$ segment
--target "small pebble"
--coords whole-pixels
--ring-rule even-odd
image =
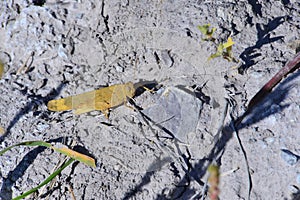
[[[170,51],[165,50],[161,52],[161,58],[164,63],[167,67],[172,67],[174,63],[174,59],[171,57],[170,52]]]
[[[272,137],[268,137],[262,140],[268,144],[268,145],[274,143],[275,139]]]
[[[281,152],[281,156],[284,161],[288,164],[290,165],[294,165],[296,164],[298,160],[298,156],[294,154],[288,150],[284,149],[282,149]]]
[[[68,60],[68,54],[66,48],[65,49],[61,43],[58,48],[58,55],[62,58],[66,60]]]
[[[124,72],[124,67],[122,67],[122,66],[118,64],[119,65],[115,66],[116,71],[119,72]]]
[[[115,166],[113,167],[115,171],[120,171],[122,167],[121,168],[120,164],[115,164],[117,165],[113,165]]]
[[[294,185],[289,185],[288,188],[290,192],[291,193],[297,194],[295,193],[297,193],[299,189]]]
[[[37,123],[37,128],[36,129],[41,132],[42,132],[49,128],[49,125],[48,124],[40,123],[38,125]]]
[[[300,173],[298,173],[296,179],[298,185],[300,185]]]

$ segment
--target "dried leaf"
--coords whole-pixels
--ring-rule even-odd
[[[69,157],[79,161],[88,165],[92,167],[96,167],[95,160],[92,158],[86,155],[80,153],[68,148],[64,147],[56,148],[58,147],[53,147],[54,150],[58,152],[68,156]]]
[[[0,59],[0,79],[1,79],[4,73],[4,65],[2,61]]]
[[[0,126],[0,137],[5,133],[5,129],[4,128]]]
[[[211,200],[217,200],[219,199],[218,196],[220,192],[218,187],[219,185],[220,178],[219,167],[217,165],[211,164],[208,168],[209,175],[208,182],[210,184],[209,191],[209,196]]]

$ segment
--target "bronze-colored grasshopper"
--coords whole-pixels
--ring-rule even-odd
[[[54,111],[59,111],[74,110],[74,114],[80,114],[88,112],[95,110],[99,110],[104,113],[107,118],[108,116],[109,109],[120,105],[126,102],[128,98],[132,98],[135,94],[136,88],[132,81],[124,84],[118,84],[92,91],[83,93],[78,95],[68,97],[56,100],[49,101],[47,106],[49,110]]]

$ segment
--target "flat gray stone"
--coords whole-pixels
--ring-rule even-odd
[[[298,162],[299,158],[298,156],[288,150],[284,149],[282,149],[281,152],[281,156],[284,161],[288,164],[290,165],[294,165]]]
[[[165,88],[158,92],[158,99],[154,105],[144,110],[144,114],[151,118],[155,122],[170,132],[178,139],[183,142],[187,142],[188,134],[195,131],[198,122],[199,116],[200,111],[202,107],[202,102],[195,96],[193,92],[181,86],[174,87],[169,87]]]

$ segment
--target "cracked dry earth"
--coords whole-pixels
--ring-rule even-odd
[[[128,199],[201,199],[206,193],[207,167],[214,160],[220,167],[220,199],[248,199],[249,183],[244,154],[230,125],[231,120],[243,114],[249,101],[262,86],[293,57],[299,47],[300,4],[297,0],[249,1],[211,1],[207,0],[187,1],[160,0],[154,1],[91,1],[87,0],[45,1],[12,0],[0,2],[0,59],[5,65],[5,72],[0,82],[0,125],[5,131],[1,137],[0,149],[23,141],[40,140],[67,144],[74,142],[94,157],[98,167],[92,168],[80,163],[75,163],[63,171],[51,186],[47,186],[28,199]],[[250,199],[299,199],[300,177],[299,159],[300,153],[300,86],[299,71],[295,71],[279,84],[238,128],[240,138],[246,153],[252,181]],[[11,150],[0,157],[0,198],[4,200],[11,199],[36,186],[48,176],[64,157],[48,149],[20,147]],[[142,111],[135,111],[132,104],[123,105],[111,110],[108,120],[99,110],[76,116],[71,112],[52,112],[47,109],[47,101],[94,90],[101,87],[131,81],[135,83],[146,81],[157,81],[156,87],[151,91],[140,88],[133,100]],[[239,62],[230,62],[220,57],[207,61],[208,57],[216,51],[216,45],[211,42],[202,40],[203,36],[196,26],[207,24],[217,28],[214,34],[216,44],[225,42],[229,36],[234,40],[233,55]],[[142,113],[149,116],[144,118]]]

